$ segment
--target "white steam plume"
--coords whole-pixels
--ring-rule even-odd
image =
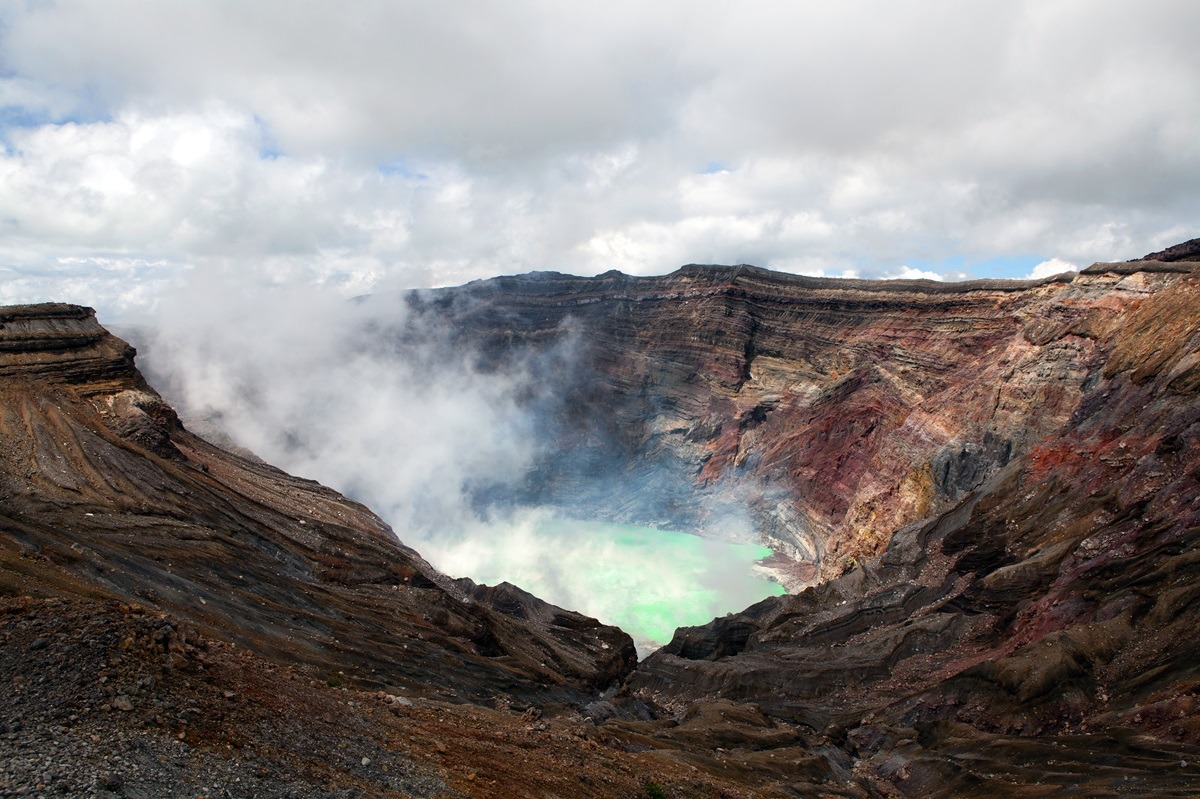
[[[319,287],[285,283],[250,293],[233,275],[206,273],[163,303],[154,326],[140,346],[151,380],[189,416],[209,418],[237,442],[274,465],[338,488],[383,515],[406,542],[437,524],[451,527],[464,524],[470,487],[519,481],[528,467],[534,452],[529,418],[518,406],[518,393],[530,388],[519,370],[486,374],[475,368],[469,353],[453,349],[437,329],[422,330],[417,343],[400,340],[409,319],[402,296],[354,303]]]
[[[569,519],[559,508],[522,506],[512,501],[538,459],[555,401],[535,372],[570,369],[572,337],[551,352],[512,361],[502,369],[481,368],[470,348],[452,342],[448,330],[408,310],[403,292],[350,301],[325,288],[288,281],[250,290],[244,276],[198,270],[188,287],[163,301],[153,326],[133,333],[147,377],[186,417],[210,420],[240,445],[289,472],[313,478],[367,504],[391,525],[400,539],[446,573],[492,583],[507,579],[551,602],[631,629],[643,653],[668,640],[676,623],[698,624],[763,597],[766,586],[750,577],[749,561],[765,553],[732,555],[729,546],[682,535],[632,539],[612,526]],[[723,536],[748,541],[747,519],[728,517],[719,526]]]

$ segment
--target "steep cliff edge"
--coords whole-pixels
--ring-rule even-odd
[[[1095,353],[1070,416],[951,508],[898,531],[881,557],[832,582],[678,634],[669,646],[649,658],[629,681],[634,695],[678,709],[724,700],[752,703],[762,713],[809,731],[807,746],[836,745],[872,789],[886,796],[1030,796],[1072,790],[1088,796],[1185,796],[1197,791],[1200,732],[1195,711],[1200,680],[1200,644],[1193,633],[1200,614],[1200,263],[1179,262],[1175,279],[1133,299],[1117,294],[1083,304],[1067,325],[1047,326],[1038,341],[1086,336]],[[1148,263],[1094,266],[1076,280],[1083,283],[1144,275]]]
[[[563,349],[565,365],[550,377],[565,388],[563,406],[547,426],[552,452],[529,483],[531,500],[580,504],[595,515],[723,535],[728,508],[748,509],[763,541],[810,566],[810,573],[831,577],[883,551],[894,529],[947,508],[1070,419],[1103,358],[1092,326],[1187,274],[1179,264],[1144,262],[1037,281],[934,282],[829,280],[779,274],[752,267],[685,267],[665,277],[636,278],[612,273],[589,279],[542,272],[416,295],[414,306],[446,319],[498,363],[529,350]]]
[[[618,630],[524,594],[493,601],[496,591],[475,590],[443,577],[409,549],[370,511],[326,488],[217,449],[182,429],[174,412],[144,382],[134,367],[132,348],[104,331],[91,310],[57,304],[0,309],[0,594],[59,595],[117,598],[170,612],[209,633],[280,661],[303,665],[324,678],[463,699],[529,701],[582,700],[624,677],[635,661],[631,639]]]

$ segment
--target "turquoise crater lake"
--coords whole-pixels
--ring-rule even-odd
[[[463,547],[450,547],[431,559],[451,573],[466,574],[480,583],[510,582],[556,605],[576,610],[622,628],[634,638],[642,655],[668,642],[677,627],[702,625],[719,616],[742,609],[767,597],[785,593],[784,588],[754,570],[754,563],[772,554],[770,549],[754,544],[738,544],[704,539],[694,535],[634,525],[569,519],[547,511],[537,511],[517,522],[500,526],[491,542],[481,546],[479,536],[472,536],[469,552]]]

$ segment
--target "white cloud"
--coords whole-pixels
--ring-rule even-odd
[[[1136,5],[1012,2],[879,4],[866,2],[567,4],[537,1],[452,8],[435,4],[210,3],[182,7],[136,0],[80,1],[60,4],[9,4],[0,11],[0,138],[0,258],[27,287],[44,293],[67,284],[53,265],[62,257],[126,259],[165,264],[155,278],[216,264],[299,273],[344,287],[444,284],[529,269],[663,273],[685,262],[752,262],[775,268],[882,276],[907,257],[932,263],[1034,254],[1076,263],[1135,256],[1161,245],[1171,231],[1190,238],[1200,208],[1200,96],[1190,89],[1200,77],[1200,57],[1186,32],[1200,25],[1200,6],[1161,0]]]
[[[1079,271],[1079,266],[1057,258],[1039,262],[1027,276],[1024,276],[1028,279],[1039,279],[1056,275],[1066,272],[1075,272]]]
[[[905,265],[901,265],[898,269],[887,272],[882,276],[886,279],[919,280],[943,281],[947,279],[945,275],[928,270],[921,270]]]

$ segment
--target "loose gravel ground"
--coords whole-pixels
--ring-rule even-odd
[[[446,704],[429,698],[338,688],[291,667],[276,665],[229,644],[212,640],[167,615],[108,600],[0,598],[0,796],[55,796],[207,799],[273,797],[417,797],[427,799],[595,796],[627,799],[646,796],[647,785],[672,785],[671,796],[745,798],[753,794],[659,751],[619,738],[572,712],[542,719],[536,710]]]

